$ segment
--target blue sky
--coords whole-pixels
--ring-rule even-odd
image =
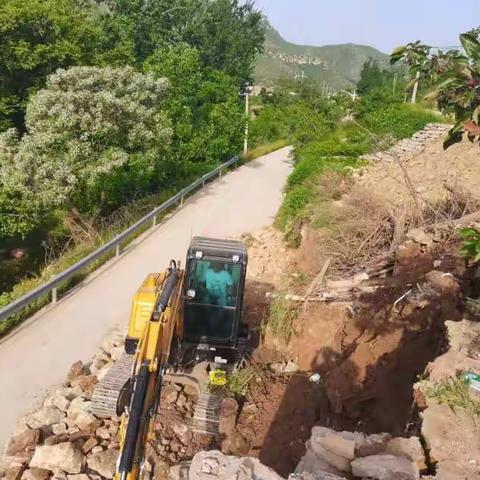
[[[458,34],[480,25],[480,0],[404,0],[400,1],[388,0],[256,0],[257,6],[264,11],[274,27],[278,29],[284,38],[294,43],[314,45],[320,45],[350,42],[371,45],[385,52],[389,52],[396,46],[420,39],[431,46],[447,46],[458,45]]]

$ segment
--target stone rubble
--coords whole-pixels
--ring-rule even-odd
[[[117,333],[103,344],[90,363],[77,362],[72,365],[64,385],[57,388],[47,396],[40,407],[19,420],[17,429],[7,444],[0,461],[0,479],[11,480],[100,480],[113,478],[119,453],[119,419],[100,419],[90,412],[91,396],[98,377],[105,374],[123,350],[124,333]],[[161,413],[154,421],[155,441],[146,448],[146,465],[150,470],[151,476],[158,480],[166,479],[169,466],[191,458],[200,448],[185,417],[192,416],[198,391],[190,387],[174,384],[166,384],[162,394]],[[205,448],[212,442],[207,437]]]
[[[363,155],[361,159],[366,161],[381,162],[390,162],[407,157],[411,157],[423,153],[428,142],[435,141],[444,136],[451,127],[449,125],[432,123],[427,125],[424,129],[414,134],[411,138],[402,140],[397,143],[388,150],[379,152],[372,154]]]
[[[425,454],[417,437],[403,438],[393,438],[389,433],[369,435],[357,432],[340,432],[324,427],[313,427],[311,437],[306,446],[307,450],[294,472],[289,476],[288,480],[345,480],[353,478],[377,480],[416,480],[421,478],[425,480],[431,477],[420,477],[421,472],[426,470]],[[277,473],[263,465],[255,458],[232,456],[226,455],[218,451],[199,452],[189,464],[178,465],[170,469],[170,480],[226,480],[235,478],[245,480],[284,480]]]

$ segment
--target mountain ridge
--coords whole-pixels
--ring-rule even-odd
[[[349,43],[318,46],[294,44],[285,40],[277,30],[265,18],[266,34],[264,53],[257,58],[255,74],[256,83],[262,85],[271,85],[283,78],[294,78],[300,76],[309,78],[315,81],[324,82],[329,86],[335,89],[350,88],[354,87],[360,77],[360,73],[364,63],[371,58],[383,65],[387,65],[389,56],[370,46]]]

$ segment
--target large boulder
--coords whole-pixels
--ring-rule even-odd
[[[391,455],[375,455],[356,459],[351,464],[352,468],[352,472],[355,477],[366,478],[378,480],[415,480],[419,478],[418,473],[412,462],[404,458]]]
[[[89,456],[87,460],[87,464],[90,469],[98,473],[102,476],[108,478],[113,478],[116,468],[116,464],[118,457],[120,451],[113,449],[109,449],[94,454]]]
[[[264,466],[258,459],[247,457],[242,458],[225,455],[218,451],[204,451],[195,455],[191,463],[189,471],[188,480],[229,480],[233,479],[252,480],[284,480],[278,474],[268,467]]]
[[[56,445],[48,446],[37,446],[33,457],[30,463],[30,468],[34,467],[54,471],[62,470],[63,471],[72,474],[76,474],[81,472],[84,465],[85,459],[81,449],[69,442],[64,442]]]
[[[39,428],[52,425],[57,424],[62,421],[65,417],[65,413],[57,408],[52,406],[53,407],[44,407],[36,411],[27,417],[25,420],[28,426],[33,429]]]
[[[423,448],[418,437],[402,438],[401,437],[390,439],[384,452],[393,455],[407,458],[416,466],[419,471],[423,471],[427,468],[424,449]]]

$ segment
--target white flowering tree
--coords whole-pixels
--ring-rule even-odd
[[[167,86],[165,80],[137,72],[132,67],[116,68],[74,67],[67,70],[59,70],[49,77],[45,88],[32,97],[26,112],[26,133],[21,137],[13,128],[0,135],[0,184],[5,191],[19,193],[23,199],[41,208],[66,207],[76,216],[80,217],[79,210],[85,213],[99,212],[107,199],[109,180],[123,178],[119,173],[138,169],[143,177],[150,175],[155,171],[171,138],[170,122],[162,110]]]

